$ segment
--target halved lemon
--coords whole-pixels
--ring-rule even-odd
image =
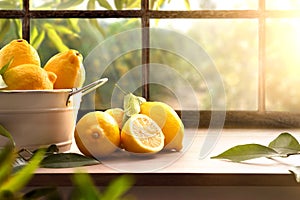
[[[145,115],[141,114],[135,114],[128,119],[124,125],[121,134],[121,141],[124,149],[130,152],[137,153],[154,153],[158,152],[163,149],[164,145],[164,136],[159,126],[149,117]]]

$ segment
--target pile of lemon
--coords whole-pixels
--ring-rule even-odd
[[[0,81],[1,89],[6,90],[40,90],[63,89],[67,89],[82,86],[85,79],[85,71],[82,62],[83,59],[81,54],[76,50],[71,49],[65,52],[58,53],[52,56],[47,62],[45,66],[41,66],[41,63],[39,55],[36,49],[23,39],[15,39],[0,49]]]
[[[162,102],[154,102],[144,101],[139,104],[139,112],[127,117],[125,109],[119,108],[113,108],[103,111],[96,111],[90,112],[83,116],[77,123],[75,133],[75,140],[79,149],[83,154],[97,158],[107,156],[118,150],[131,152],[137,154],[143,154],[147,155],[159,152],[164,149],[175,151],[180,151],[183,147],[184,126],[180,118],[174,110],[168,105]]]

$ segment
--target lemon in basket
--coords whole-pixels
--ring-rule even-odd
[[[0,51],[0,68],[1,68],[5,65],[12,59],[12,63],[9,65],[8,69],[24,64],[33,64],[39,66],[40,66],[40,58],[35,48],[29,44],[26,40],[22,39],[16,39],[5,45]]]
[[[45,70],[37,65],[33,64],[21,64],[23,65],[16,66],[7,70],[2,76],[4,81],[7,86],[7,87],[2,89],[9,90],[36,90],[53,89],[53,85],[56,79],[56,75],[54,73],[45,71]]]
[[[82,55],[76,50],[70,49],[70,50],[56,54],[50,58],[47,62],[44,67],[45,70],[48,71],[55,73],[57,75],[57,79],[54,85],[54,89],[59,89],[78,88],[82,86],[85,80],[85,71],[84,67],[82,63],[83,59]]]

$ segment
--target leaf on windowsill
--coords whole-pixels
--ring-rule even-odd
[[[296,138],[291,135],[290,133],[285,132],[283,133],[282,133],[269,144],[268,146],[284,156],[288,156],[294,154],[296,154],[300,152],[300,145]]]
[[[40,166],[46,168],[68,168],[84,166],[91,165],[95,165],[100,163],[100,162],[92,158],[84,156],[80,154],[74,153],[57,153],[48,156],[43,159]]]
[[[243,145],[238,145],[229,149],[222,153],[216,156],[210,158],[215,159],[226,159],[235,162],[239,162],[243,161],[257,158],[266,157],[278,156],[278,152],[277,152],[271,148],[258,144],[247,144]]]
[[[293,169],[288,170],[293,174],[295,178],[297,183],[300,183],[300,166],[295,166],[297,167],[293,167]]]

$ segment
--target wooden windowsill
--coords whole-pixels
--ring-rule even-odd
[[[217,155],[231,147],[241,144],[256,143],[266,145],[283,131],[287,131],[294,135],[296,138],[300,138],[300,129],[295,129],[291,130],[285,129],[225,129],[221,130],[195,129],[187,129],[185,139],[184,151],[180,152],[164,152],[151,156],[142,156],[130,155],[127,153],[117,153],[109,159],[100,159],[102,164],[78,168],[48,169],[42,168],[37,170],[34,177],[28,186],[46,186],[52,183],[59,186],[70,186],[71,182],[70,178],[73,173],[80,171],[90,173],[94,180],[96,185],[102,186],[107,185],[109,181],[122,174],[132,174],[136,180],[136,186],[299,186],[293,175],[288,171],[294,166],[300,166],[300,161],[299,156],[291,156],[287,158],[276,158],[279,162],[265,158],[254,159],[243,163],[236,163],[220,160],[212,159],[209,157]],[[207,145],[208,154],[203,154],[204,146]],[[78,152],[77,147],[73,145],[71,151]],[[216,140],[213,136],[218,136]],[[207,139],[208,135],[210,139]]]

